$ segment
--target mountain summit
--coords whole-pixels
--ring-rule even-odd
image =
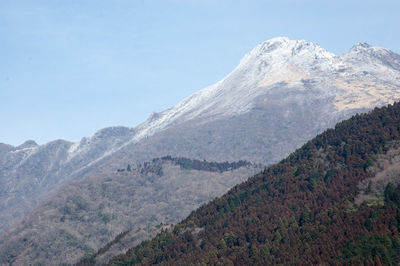
[[[315,68],[327,70],[334,63],[336,56],[315,44],[304,41],[293,41],[283,37],[279,37],[260,44],[243,58],[237,68],[232,71],[229,75],[217,83],[189,97],[174,107],[158,114],[158,119],[151,119],[142,124],[135,139],[151,134],[170,125],[198,118],[212,120],[220,119],[221,116],[228,117],[240,115],[249,112],[255,104],[255,99],[264,94],[268,86],[284,82],[289,83],[295,83],[312,76],[312,72],[316,72]]]
[[[332,54],[314,43],[280,37],[261,43],[245,56],[234,70],[219,82],[188,97],[173,107],[159,113],[153,113],[146,121],[134,128],[115,127],[100,130],[92,136],[75,143],[59,140],[41,146],[25,145],[18,147],[0,145],[0,232],[6,230],[55,190],[71,180],[126,166],[126,162],[139,162],[167,155],[213,161],[232,161],[245,160],[269,164],[280,160],[315,135],[358,112],[362,112],[400,99],[400,56],[386,49],[365,44],[357,44],[346,54],[339,56]]]
[[[329,52],[316,44],[302,40],[291,40],[285,37],[279,37],[267,41],[260,44],[243,58],[238,66],[226,77],[217,83],[189,97],[174,107],[158,114],[139,126],[133,141],[152,135],[165,129],[192,120],[207,122],[218,120],[222,117],[231,117],[243,115],[257,109],[262,102],[271,104],[276,99],[288,102],[295,95],[297,104],[310,99],[304,96],[309,93],[311,98],[319,102],[326,101],[325,110],[329,106],[334,114],[332,119],[337,121],[336,116],[341,117],[341,113],[355,109],[367,109],[385,104],[399,98],[398,87],[400,83],[400,56],[386,49],[365,44],[357,44],[346,54],[339,56]],[[284,108],[290,112],[289,108]]]

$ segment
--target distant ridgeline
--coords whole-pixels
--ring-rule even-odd
[[[396,168],[397,161],[387,162],[385,167],[377,169],[377,159],[394,150],[399,150],[400,136],[400,104],[396,103],[387,107],[376,109],[367,114],[358,115],[336,125],[335,129],[329,129],[309,142],[285,159],[230,190],[227,194],[201,207],[171,230],[165,230],[153,239],[145,242],[110,261],[110,265],[154,264],[175,265],[207,264],[236,265],[267,265],[284,264],[303,265],[318,264],[341,265],[345,264],[388,265],[400,265],[400,171]],[[379,172],[392,169],[390,176],[381,179]],[[362,192],[359,184],[369,181],[368,189]],[[361,192],[366,199],[356,204],[355,199],[360,197]],[[178,158],[172,160],[187,165]],[[198,165],[192,161],[189,165]],[[377,200],[366,200],[372,197]]]
[[[242,160],[235,162],[209,162],[205,160],[201,161],[201,160],[185,158],[181,157],[172,157],[169,155],[164,157],[152,159],[151,163],[147,162],[137,165],[136,170],[142,173],[153,172],[157,173],[157,166],[164,162],[168,161],[174,164],[179,166],[183,169],[193,170],[197,170],[213,172],[222,172],[234,170],[244,166],[249,166],[253,164],[249,162]],[[129,164],[128,164],[126,169],[118,169],[117,172],[132,171],[136,169]],[[163,173],[158,172],[159,176]]]

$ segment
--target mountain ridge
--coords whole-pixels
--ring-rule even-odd
[[[177,106],[180,107],[189,101],[194,96],[205,90],[209,90],[215,87],[215,85],[220,84],[241,67],[250,59],[254,59],[254,56],[257,56],[269,54],[275,50],[281,48],[284,43],[286,49],[280,49],[286,52],[291,51],[290,57],[297,55],[299,51],[310,51],[308,57],[316,59],[326,59],[330,60],[334,58],[348,57],[354,53],[366,55],[364,54],[376,55],[378,51],[381,56],[383,52],[397,58],[394,65],[390,66],[393,68],[400,68],[400,56],[386,48],[375,46],[362,42],[356,44],[347,52],[340,56],[326,50],[317,44],[312,42],[308,42],[304,40],[291,40],[287,37],[276,37],[260,43],[251,51],[244,56],[240,61],[237,67],[223,79],[212,85],[182,100]],[[117,128],[132,130],[137,127],[143,127],[142,124],[154,121],[161,117],[159,115],[174,108],[172,107],[160,112],[152,112],[146,120],[134,127],[116,126],[106,127],[98,130],[90,137],[83,137],[83,139],[91,139],[104,131],[111,131]],[[280,64],[286,61],[281,58],[277,60]],[[81,141],[74,142],[63,140],[75,144]],[[29,140],[25,142],[34,142],[34,140]],[[284,52],[281,55],[287,56]],[[24,144],[17,146],[9,145],[11,146],[18,147]],[[311,51],[317,51],[313,54]],[[5,143],[1,144],[10,145]],[[41,145],[48,144],[45,143]]]
[[[245,55],[240,61],[239,65],[230,73],[226,77],[215,84],[208,87],[182,100],[181,103],[178,103],[177,107],[181,107],[203,91],[210,90],[225,80],[235,72],[239,70],[245,63],[251,59],[254,61],[254,57],[264,56],[278,49],[283,50],[283,53],[279,53],[282,57],[287,58],[287,53],[291,51],[290,58],[292,58],[302,52],[309,51],[307,57],[318,59],[324,59],[331,60],[335,58],[348,57],[354,53],[366,55],[364,54],[376,55],[378,51],[381,56],[383,52],[397,58],[394,65],[391,65],[392,68],[400,69],[400,56],[396,54],[388,49],[360,42],[356,44],[347,52],[340,56],[334,54],[326,50],[315,43],[302,40],[291,40],[287,37],[276,37],[260,43],[250,52]],[[148,122],[152,122],[160,118],[160,115],[166,111],[173,109],[173,107],[158,113],[154,112],[150,114],[148,118],[143,122],[134,127],[116,126],[106,127],[98,130],[90,137],[83,137],[83,140],[95,138],[104,131],[112,131],[115,129],[126,129],[126,131],[133,131],[135,127],[143,128],[144,124],[148,124]],[[281,66],[282,62],[288,63],[280,58],[277,60]],[[75,144],[78,142],[74,142],[63,140]],[[32,139],[25,142],[34,142]],[[282,49],[283,44],[284,46],[287,49]],[[144,136],[148,136],[145,133]],[[9,144],[3,143],[1,143],[7,145]],[[22,145],[12,147],[18,147]],[[263,64],[264,62],[259,63]]]
[[[120,167],[127,159],[139,162],[167,155],[213,161],[233,161],[244,160],[266,164],[277,162],[306,141],[342,119],[400,99],[400,65],[399,56],[382,48],[360,46],[341,56],[336,56],[315,44],[304,41],[293,41],[287,38],[277,38],[262,43],[246,55],[235,69],[220,81],[186,98],[176,105],[162,112],[151,114],[147,120],[133,128],[121,127],[112,127],[101,129],[92,135],[77,142],[58,140],[41,145],[21,148],[4,145],[0,146],[0,234],[54,191],[72,180],[82,178]],[[19,202],[20,197],[26,198],[26,202]],[[355,50],[363,52],[360,57]]]

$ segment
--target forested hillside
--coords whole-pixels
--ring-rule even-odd
[[[137,164],[128,161],[122,164],[126,167],[72,182],[64,187],[37,207],[33,212],[0,238],[0,265],[49,265],[74,264],[84,257],[99,263],[105,263],[114,256],[145,240],[150,239],[163,228],[167,228],[185,218],[196,208],[225,193],[232,187],[258,172],[262,171],[262,166],[243,161],[217,163],[184,158],[175,158],[168,156],[143,163]]]
[[[251,264],[259,265],[288,264],[296,265],[319,264],[341,265],[345,264],[388,265],[398,265],[400,261],[400,194],[398,161],[400,142],[400,104],[396,103],[387,107],[376,109],[368,114],[358,115],[317,136],[284,160],[232,189],[226,194],[201,207],[186,219],[171,230],[165,230],[150,241],[147,241],[110,261],[110,265],[153,264],[182,265],[195,263],[208,264],[240,265]],[[386,158],[385,164],[377,162]]]

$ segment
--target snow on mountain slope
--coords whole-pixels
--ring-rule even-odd
[[[291,41],[287,38],[276,38],[259,45],[244,57],[237,68],[225,78],[217,83],[209,87],[194,94],[172,108],[165,111],[157,115],[156,119],[152,117],[138,128],[138,133],[135,137],[134,140],[150,135],[171,125],[178,123],[182,123],[191,119],[200,118],[209,120],[218,119],[222,117],[239,115],[250,111],[255,98],[265,93],[265,90],[259,88],[282,82],[299,82],[303,79],[307,78],[310,73],[311,66],[323,69],[330,68],[335,56],[314,44],[303,41]]]
[[[279,37],[267,41],[260,44],[243,58],[238,66],[226,77],[217,83],[190,96],[179,103],[175,106],[160,113],[152,113],[146,121],[135,128],[132,138],[126,143],[114,147],[117,149],[151,136],[168,128],[193,120],[204,123],[223,118],[241,115],[251,111],[255,105],[256,99],[280,84],[293,87],[300,91],[305,90],[305,83],[318,82],[324,95],[335,97],[333,101],[336,111],[342,111],[348,109],[368,108],[389,103],[399,98],[400,72],[400,56],[386,49],[361,43],[356,45],[347,53],[342,56],[336,56],[315,44],[302,40],[294,41],[284,37]],[[75,143],[71,150],[82,152],[82,149],[74,149],[79,146],[85,146],[85,138],[79,143]],[[113,154],[114,149],[106,155]]]
[[[139,126],[133,141],[137,141],[171,126],[196,118],[208,121],[243,114],[250,111],[254,105],[255,99],[272,89],[279,83],[284,83],[291,86],[296,86],[299,91],[304,90],[304,83],[310,80],[321,83],[325,94],[335,96],[334,103],[337,111],[356,108],[370,108],[377,105],[385,104],[399,98],[400,70],[400,57],[386,49],[362,44],[355,45],[349,52],[342,56],[337,56],[327,51],[315,44],[304,41],[293,41],[281,36],[262,43],[244,57],[236,69],[221,81],[209,87],[194,94],[175,106],[159,114],[151,116],[147,121]]]
[[[159,113],[153,113],[146,121],[134,128],[114,127],[100,130],[92,136],[75,143],[60,140],[40,146],[30,144],[17,147],[0,145],[0,233],[8,228],[59,187],[73,179],[80,178],[125,165],[129,162],[138,162],[166,155],[179,156],[216,161],[234,161],[242,159],[258,162],[269,163],[278,161],[303,143],[337,122],[359,112],[400,99],[400,56],[386,49],[365,44],[357,44],[346,54],[338,57],[313,43],[281,37],[263,42],[245,56],[237,67],[221,81],[190,96],[171,108]]]

